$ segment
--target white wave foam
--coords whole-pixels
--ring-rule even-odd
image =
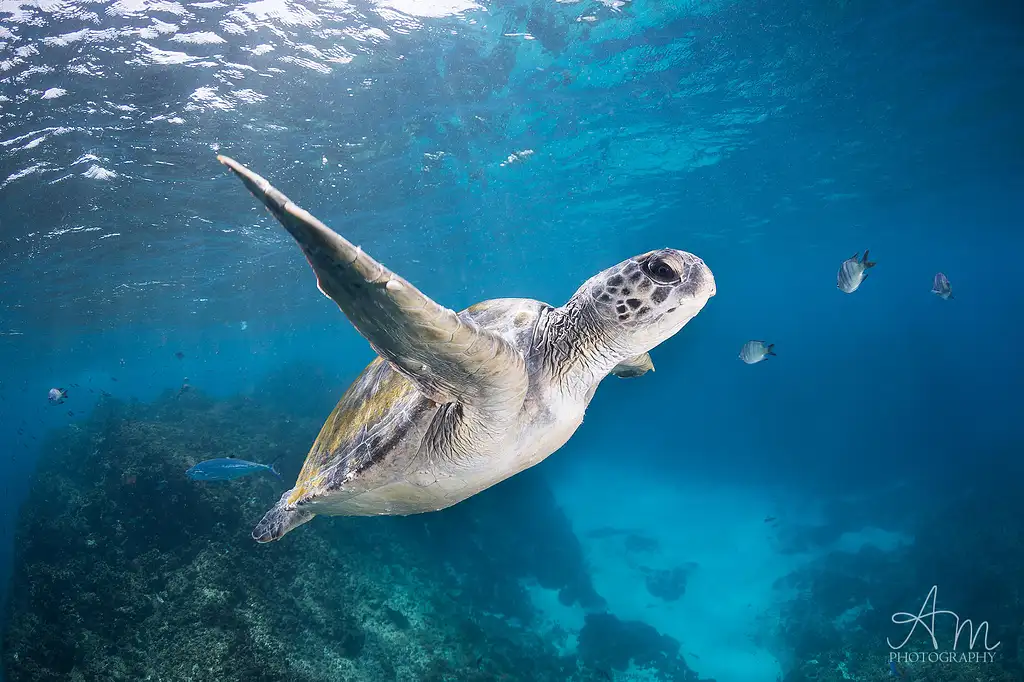
[[[198,60],[199,58],[183,52],[168,51],[157,48],[142,41],[141,45],[147,50],[146,54],[141,57],[146,60],[154,64],[166,65],[187,64]]]
[[[303,67],[326,75],[332,73],[332,68],[309,59],[291,56],[281,57],[279,61]]]
[[[65,47],[78,42],[103,42],[115,39],[118,35],[118,30],[111,28],[103,30],[84,29],[56,36],[49,36],[42,39],[43,44],[49,46]]]
[[[234,98],[246,103],[258,103],[266,100],[268,96],[251,89],[242,89],[231,92],[231,94]]]
[[[222,44],[227,42],[226,40],[215,33],[211,32],[196,32],[187,34],[178,34],[169,39],[173,42],[178,42],[194,44]]]
[[[0,184],[0,188],[6,187],[9,184],[24,177],[43,171],[46,167],[44,163],[37,163],[11,174]]]
[[[377,3],[378,7],[390,8],[407,15],[426,18],[440,18],[458,15],[474,10],[484,10],[482,6],[471,0],[383,0]]]
[[[271,45],[266,44],[262,44],[251,48],[243,48],[255,55],[259,56],[273,51],[276,49]]]
[[[113,16],[132,17],[143,17],[154,14],[164,12],[181,16],[187,16],[191,14],[180,3],[163,0],[118,0],[107,8],[106,13]]]
[[[251,23],[253,19],[264,22],[271,21],[286,25],[301,26],[315,26],[321,23],[320,17],[310,10],[296,3],[292,3],[285,0],[258,0],[243,5],[229,13],[228,17],[247,23]]]
[[[232,104],[220,95],[215,87],[200,87],[190,95],[190,104],[185,107],[190,110],[201,109],[211,109],[230,110],[234,108]]]
[[[117,173],[113,171],[105,169],[98,165],[94,164],[89,167],[89,169],[82,173],[82,176],[90,179],[107,181],[118,177]]]

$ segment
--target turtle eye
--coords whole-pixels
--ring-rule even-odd
[[[656,282],[662,284],[671,284],[679,281],[679,275],[665,260],[659,257],[652,257],[642,264],[641,269],[644,273]]]

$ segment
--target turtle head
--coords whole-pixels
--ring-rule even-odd
[[[717,291],[714,276],[702,259],[688,252],[666,248],[633,257],[594,276],[579,289],[574,298],[590,310],[590,318],[612,353],[631,356],[649,351],[675,334],[700,311]]]
[[[543,355],[548,367],[563,390],[589,399],[598,383],[620,363],[646,353],[674,335],[703,308],[716,291],[714,276],[702,259],[690,253],[666,248],[635,256],[593,276],[582,285],[565,305],[549,312],[542,327]]]

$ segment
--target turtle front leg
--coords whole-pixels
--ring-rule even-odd
[[[649,371],[655,371],[654,365],[649,353],[643,353],[643,354],[624,360],[618,364],[611,370],[611,374],[621,378],[633,378],[641,376]]]
[[[263,518],[257,525],[252,532],[253,539],[260,543],[265,543],[277,540],[293,529],[311,520],[315,515],[312,511],[293,505],[288,505],[287,501],[292,491],[286,491],[275,506],[265,514]]]

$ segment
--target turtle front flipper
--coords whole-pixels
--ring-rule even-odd
[[[476,424],[498,430],[520,410],[529,383],[523,355],[497,334],[479,328],[474,322],[460,320],[456,313],[433,301],[404,279],[395,274],[295,204],[263,178],[228,157],[218,156],[219,161],[229,167],[295,238],[315,272],[320,290],[334,301],[379,355],[415,384],[427,397],[439,404],[457,402],[472,413]]]
[[[284,493],[276,505],[265,514],[263,518],[252,531],[252,536],[257,542],[264,543],[270,542],[278,539],[294,528],[307,522],[316,515],[307,509],[302,509],[288,503],[291,491]]]
[[[643,354],[624,360],[618,364],[611,370],[611,374],[621,378],[633,378],[641,376],[649,371],[654,371],[654,365],[649,353],[643,353]]]

